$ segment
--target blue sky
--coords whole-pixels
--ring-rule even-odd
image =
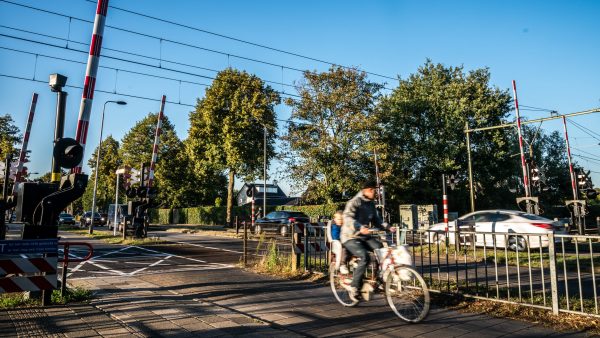
[[[207,1],[111,0],[110,5],[318,59],[360,68],[371,73],[406,78],[429,58],[449,66],[464,65],[466,70],[489,67],[492,75],[492,84],[503,89],[510,88],[513,78],[517,81],[520,104],[557,110],[562,114],[600,107],[599,25],[600,1],[363,1]],[[85,162],[98,143],[102,104],[107,100],[124,99],[128,106],[108,105],[104,133],[120,140],[136,121],[159,109],[159,99],[164,93],[169,101],[182,104],[167,103],[165,113],[175,125],[178,136],[185,139],[189,127],[188,114],[197,98],[201,97],[214,72],[228,66],[244,69],[272,82],[275,89],[289,93],[294,89],[277,83],[291,84],[302,77],[299,72],[281,66],[300,69],[327,70],[327,64],[272,51],[208,34],[171,25],[110,8],[106,25],[143,33],[145,37],[106,27],[102,53],[113,58],[101,57],[101,68],[98,73],[97,90],[151,98],[155,101],[98,92],[95,93]],[[57,60],[56,57],[86,63],[92,25],[77,19],[94,20],[95,4],[85,0],[0,0],[0,114],[10,114],[20,128],[24,128],[32,91],[40,94],[30,142],[32,157],[30,172],[46,173],[50,168],[56,96],[47,87],[48,75],[56,72],[69,76],[68,84],[79,87],[83,85],[85,65]],[[569,130],[574,153],[597,158],[597,162],[579,159],[579,163],[596,172],[600,172],[600,141],[570,125]],[[65,136],[74,137],[82,89],[68,88],[68,99]],[[574,118],[576,122],[599,133],[600,114]],[[542,124],[545,130],[562,130],[562,122],[556,121]],[[175,44],[168,41],[177,41],[221,52],[230,56]],[[527,118],[547,117],[547,112],[523,111],[522,115]],[[371,81],[387,82],[387,87],[394,88],[396,81],[372,75]],[[289,109],[282,105],[276,108],[280,119],[289,118]],[[126,72],[146,73],[175,79],[160,79]],[[233,55],[269,62],[275,66],[240,59]],[[178,72],[143,66],[139,62],[174,69]],[[56,15],[12,4],[20,4],[62,14]],[[31,31],[61,38],[57,39],[23,32],[14,29]],[[59,48],[23,41],[23,38],[59,46]],[[276,176],[281,167],[275,164],[270,167],[270,174]],[[44,83],[12,78],[7,76],[34,79]],[[117,58],[135,60],[138,64],[116,60]],[[600,174],[592,177],[600,185]],[[167,61],[183,63],[194,67],[179,65]]]

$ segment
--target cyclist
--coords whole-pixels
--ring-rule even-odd
[[[376,188],[376,182],[372,181],[368,181],[362,184],[362,189],[350,200],[347,203],[343,214],[344,218],[344,222],[341,233],[341,240],[344,247],[353,255],[359,258],[358,264],[355,270],[349,291],[349,296],[354,302],[358,301],[359,290],[362,289],[363,278],[370,260],[370,252],[383,247],[382,243],[378,239],[369,233],[369,229],[373,227],[379,228],[388,231],[394,231],[387,223],[383,223],[376,210],[374,201]]]

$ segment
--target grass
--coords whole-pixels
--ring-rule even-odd
[[[61,295],[60,290],[53,290],[51,297],[51,305],[63,305],[73,303],[89,302],[93,296],[91,291],[80,287],[76,287],[74,288],[67,288],[65,294]],[[41,300],[27,297],[27,293],[22,292],[20,293],[12,293],[0,294],[0,309],[10,309],[26,307],[32,307],[41,306]]]

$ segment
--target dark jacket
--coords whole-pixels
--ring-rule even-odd
[[[361,226],[382,228],[382,221],[377,212],[375,206],[375,202],[365,197],[361,191],[348,201],[343,212],[344,222],[341,233],[341,241],[343,243],[350,239],[355,237],[355,233],[360,230]]]

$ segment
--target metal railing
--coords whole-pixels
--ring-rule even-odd
[[[549,233],[497,233],[470,231],[450,232],[426,230],[404,230],[400,234],[401,241],[408,245],[412,253],[415,266],[427,281],[431,290],[439,292],[459,294],[469,297],[522,305],[551,310],[556,314],[563,312],[600,316],[596,275],[600,270],[600,236],[586,236]],[[303,254],[304,270],[325,272],[328,268],[329,254],[308,249]],[[319,227],[313,231],[305,230],[303,238],[305,248],[309,248],[314,244],[326,242],[326,227]],[[395,234],[387,238],[389,243],[396,243]]]

